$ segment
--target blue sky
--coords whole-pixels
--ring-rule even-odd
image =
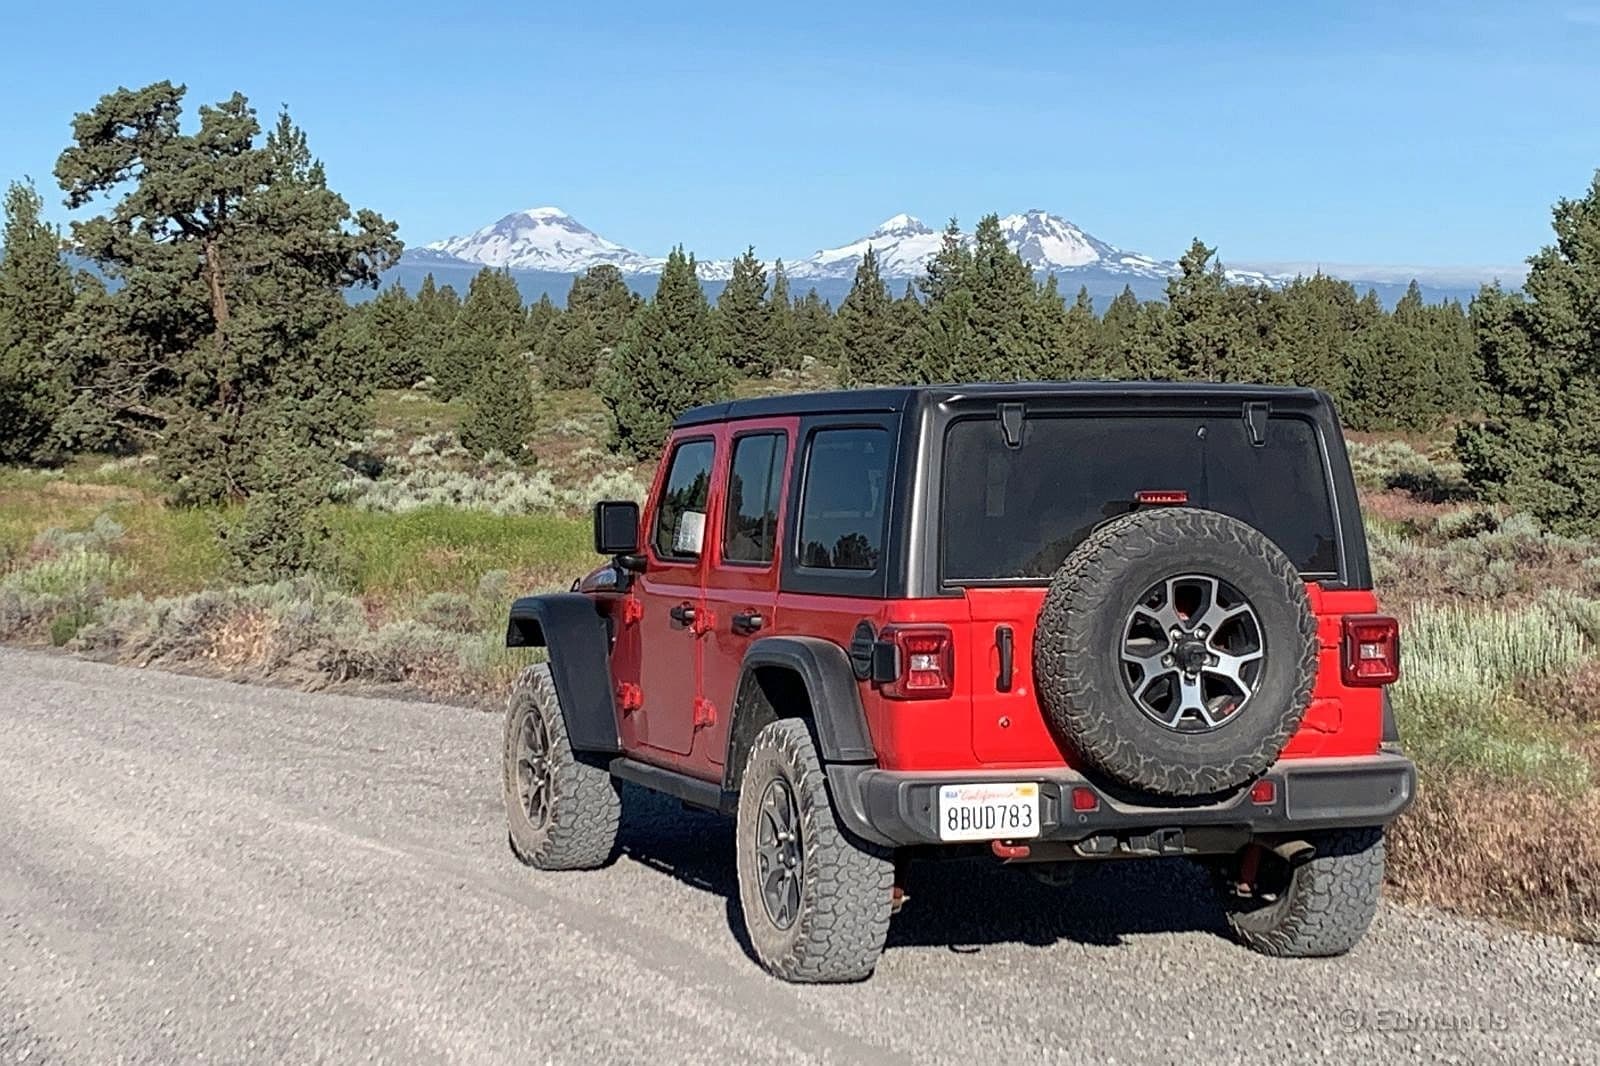
[[[111,88],[168,78],[188,84],[190,107],[243,90],[264,116],[287,104],[347,199],[398,219],[409,244],[471,230],[517,208],[557,204],[603,235],[648,253],[681,241],[703,256],[728,256],[752,241],[763,254],[792,256],[843,243],[902,210],[931,223],[1042,206],[1123,247],[1170,258],[1199,234],[1228,260],[1448,265],[1515,264],[1547,240],[1550,203],[1583,192],[1600,160],[1600,4],[1324,3],[875,4],[459,4],[394,0],[388,4],[150,5],[146,11],[96,3],[8,5],[6,61],[0,68],[0,180],[31,174],[64,220],[50,171],[68,136],[70,118]]]

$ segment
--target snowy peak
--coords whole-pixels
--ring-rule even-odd
[[[650,258],[598,235],[559,208],[546,206],[509,214],[468,236],[451,238],[426,245],[426,249],[469,262],[497,268],[505,267],[576,274],[596,265],[611,264],[626,272],[649,272],[653,262]]]
[[[628,275],[657,275],[663,269],[665,258],[643,254],[600,236],[557,207],[545,206],[512,213],[469,235],[435,242],[413,255],[420,259],[441,258],[472,264],[576,275],[594,266],[610,264]],[[1066,282],[1075,270],[1128,278],[1163,279],[1177,273],[1177,264],[1118,248],[1093,236],[1065,218],[1039,209],[1004,216],[998,221],[1008,243],[1036,273],[1058,272]],[[838,247],[826,248],[802,258],[784,257],[788,274],[794,281],[850,281],[868,247],[873,250],[885,280],[898,281],[920,277],[943,244],[944,235],[908,213],[890,216],[869,233]],[[702,281],[724,281],[732,274],[731,260],[698,259],[698,274]],[[1266,276],[1239,274],[1240,281]]]
[[[1021,214],[1008,215],[1000,219],[1000,227],[1011,247],[1036,271],[1077,268],[1092,265],[1118,254],[1117,249],[1089,235],[1068,220],[1036,208]]]
[[[935,232],[916,217],[901,212],[884,221],[869,235],[873,240],[925,236]]]

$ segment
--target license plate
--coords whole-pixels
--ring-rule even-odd
[[[961,841],[1029,838],[1039,836],[1039,786],[1035,783],[975,783],[941,786],[939,797],[939,834],[942,841]]]

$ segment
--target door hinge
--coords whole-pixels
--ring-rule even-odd
[[[624,714],[630,714],[642,707],[642,690],[638,685],[631,682],[621,682],[616,689],[616,694],[619,707]]]
[[[716,720],[716,710],[711,701],[702,697],[695,700],[693,706],[693,726],[696,730],[708,727],[714,724]]]
[[[715,627],[716,621],[715,613],[703,605],[694,611],[688,626],[690,632],[697,637],[708,633]]]
[[[644,611],[642,602],[637,596],[629,595],[622,600],[621,618],[624,624],[628,625],[636,623],[642,619]]]

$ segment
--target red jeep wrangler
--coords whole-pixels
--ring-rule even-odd
[[[595,549],[614,558],[563,593],[519,599],[511,609],[507,645],[547,647],[550,662],[527,668],[511,696],[505,735],[504,792],[513,851],[539,869],[599,867],[615,850],[624,780],[736,817],[739,899],[755,954],[772,973],[793,981],[857,980],[872,973],[899,898],[897,863],[909,858],[990,852],[1002,862],[1049,865],[1132,856],[1188,856],[1213,868],[1232,930],[1248,947],[1279,956],[1338,955],[1360,939],[1376,908],[1384,861],[1383,827],[1413,799],[1415,768],[1399,753],[1383,687],[1398,676],[1397,623],[1378,613],[1357,499],[1338,420],[1327,395],[1304,389],[1189,384],[1039,383],[880,389],[742,400],[690,410],[676,421],[646,505],[609,501],[595,506]]]

